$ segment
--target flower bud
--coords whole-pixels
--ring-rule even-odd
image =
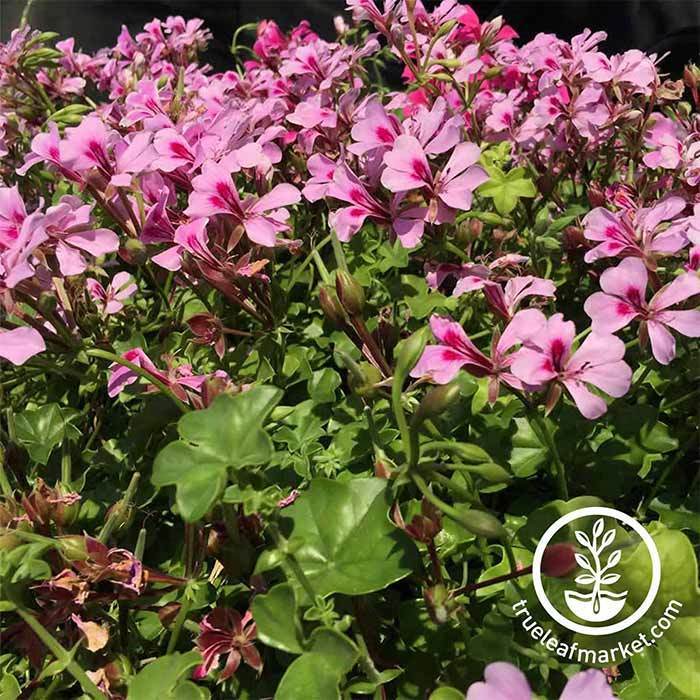
[[[65,559],[69,561],[85,561],[88,557],[87,545],[83,536],[75,535],[71,535],[58,538],[58,550]]]
[[[546,547],[542,557],[541,566],[541,571],[546,575],[552,577],[566,577],[578,567],[575,558],[575,547],[569,543],[556,543]]]
[[[0,535],[0,552],[5,551],[10,551],[21,545],[22,541],[15,535],[10,531],[8,531]]]
[[[80,495],[74,492],[71,487],[59,481],[54,488],[56,496],[52,501],[54,508],[52,515],[54,521],[61,527],[70,527],[77,520],[80,509],[81,503]]]
[[[469,471],[492,483],[503,483],[510,482],[512,478],[511,474],[505,469],[496,463],[490,462],[489,462],[469,467]]]
[[[457,26],[458,22],[457,20],[450,20],[441,25],[438,29],[435,35],[436,38],[441,38],[445,36],[450,33],[455,26]]]
[[[437,624],[443,624],[447,622],[451,614],[457,607],[456,603],[450,599],[449,594],[444,584],[439,584],[425,589],[423,593],[427,611],[432,621]]]
[[[421,329],[399,343],[396,348],[394,353],[396,360],[395,380],[402,383],[419,360],[424,350],[427,343],[427,336],[426,329]]]
[[[347,272],[339,269],[336,273],[336,291],[341,305],[350,316],[357,316],[361,315],[365,305],[365,297],[364,292],[360,284]]]
[[[338,15],[333,18],[334,27],[338,35],[341,36],[347,32],[349,28],[345,20],[341,15]]]
[[[683,77],[686,86],[692,90],[696,90],[700,83],[700,68],[691,62],[684,68]]]
[[[472,509],[468,511],[460,513],[459,521],[462,526],[469,531],[478,536],[490,539],[502,539],[507,534],[501,522],[493,515],[484,511]]]
[[[129,238],[122,247],[119,248],[118,254],[127,263],[138,266],[145,264],[148,258],[147,254],[146,247],[140,240],[133,238]]]
[[[606,197],[604,192],[601,188],[598,183],[592,182],[588,188],[587,195],[591,207],[601,207],[605,205],[606,201]]]
[[[321,287],[319,293],[319,301],[324,314],[327,319],[336,329],[341,330],[346,327],[346,318],[345,313],[336,295],[328,287]]]
[[[418,426],[426,420],[430,419],[442,413],[448,408],[456,403],[460,395],[459,385],[455,382],[452,383],[435,387],[429,390],[423,398],[414,416],[413,421],[414,428]]]
[[[349,373],[348,382],[352,391],[363,398],[371,398],[375,396],[378,390],[373,386],[382,380],[381,372],[373,365],[367,362],[361,362]]]

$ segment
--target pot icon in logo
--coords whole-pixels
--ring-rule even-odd
[[[589,622],[602,622],[612,619],[622,611],[627,597],[627,591],[615,593],[606,589],[607,586],[617,583],[620,579],[620,575],[613,572],[621,557],[621,549],[611,549],[615,539],[616,533],[614,528],[605,530],[604,518],[599,518],[593,526],[591,536],[581,530],[575,530],[575,536],[578,542],[588,552],[575,554],[576,561],[584,572],[575,578],[576,583],[585,586],[589,586],[593,589],[588,593],[566,590],[564,595],[567,606],[577,617]]]
[[[533,561],[533,583],[538,600],[551,618],[567,629],[584,635],[601,636],[614,634],[630,627],[648,611],[658,593],[661,577],[661,562],[654,540],[640,523],[626,513],[604,506],[591,506],[572,511],[557,519],[543,534],[537,545]],[[575,555],[578,566],[574,579],[566,582],[562,591],[562,578],[553,587],[542,574],[542,560],[546,549],[554,537],[570,542],[575,538],[578,550]],[[644,597],[632,605],[624,579],[625,564],[633,554],[639,562],[646,562],[645,569],[651,572]],[[637,591],[644,584],[636,580]]]

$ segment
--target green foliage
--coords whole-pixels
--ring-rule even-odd
[[[347,595],[359,595],[382,589],[410,574],[417,567],[417,550],[410,540],[390,522],[387,516],[389,501],[386,482],[379,479],[356,479],[340,482],[319,478],[312,481],[309,488],[284,514],[290,520],[287,531],[294,555],[316,594],[343,593]]]
[[[168,445],[159,453],[154,463],[152,481],[156,487],[176,485],[176,500],[180,513],[184,519],[191,522],[202,518],[214,505],[220,497],[228,478],[228,470],[263,464],[270,460],[273,450],[271,439],[262,427],[265,420],[281,397],[281,391],[272,387],[261,386],[234,397],[223,395],[217,398],[209,409],[182,416],[178,423],[179,440]]]

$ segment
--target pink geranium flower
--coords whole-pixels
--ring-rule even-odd
[[[641,208],[635,211],[611,212],[601,207],[597,207],[587,214],[583,221],[585,238],[599,243],[585,254],[585,260],[590,263],[605,257],[638,257],[643,259],[648,268],[656,269],[655,257],[674,253],[683,248],[688,242],[683,225],[673,225],[686,206],[685,199],[672,195],[648,208]],[[665,226],[669,221],[671,225]]]
[[[257,634],[256,625],[249,610],[242,618],[238,611],[229,608],[217,607],[204,617],[200,624],[200,633],[197,639],[197,646],[203,658],[203,663],[194,671],[194,679],[205,678],[211,670],[218,665],[220,657],[226,655],[225,667],[219,676],[219,681],[223,681],[233,676],[243,661],[260,675],[264,663],[254,644]]]
[[[60,164],[77,172],[82,173],[94,167],[98,167],[107,173],[111,172],[110,150],[119,136],[115,131],[107,127],[98,116],[88,116],[81,122],[79,126],[66,129],[66,136],[60,145]]]
[[[407,192],[415,189],[426,188],[437,207],[436,221],[449,220],[449,213],[441,214],[440,209],[446,207],[450,209],[470,210],[472,202],[472,192],[489,179],[485,170],[476,164],[480,156],[479,146],[471,143],[461,143],[456,147],[444,168],[434,176],[424,151],[418,140],[412,136],[404,135],[397,138],[391,151],[385,154],[384,159],[386,166],[381,178],[382,184],[392,192]]]
[[[49,237],[55,244],[55,253],[62,275],[68,276],[82,273],[87,269],[88,263],[85,254],[96,257],[116,251],[119,245],[119,238],[112,230],[101,228],[96,228],[91,219],[92,204],[84,204],[77,196],[67,195],[61,198],[57,205],[49,208],[42,220],[42,225]]]
[[[388,114],[378,99],[373,99],[366,105],[363,117],[356,122],[350,134],[355,142],[347,148],[352,154],[361,155],[379,149],[386,150],[392,147],[397,137],[403,133],[399,121],[395,116]]]
[[[202,174],[193,180],[194,191],[190,195],[188,208],[185,213],[192,218],[208,217],[219,214],[231,217],[238,224],[243,225],[248,238],[255,243],[266,246],[275,246],[277,233],[290,230],[286,222],[290,214],[284,207],[299,202],[301,197],[299,190],[288,184],[279,184],[260,198],[250,195],[241,200],[229,170],[221,164],[209,162],[204,165]]]
[[[426,209],[419,207],[402,207],[402,197],[394,197],[389,206],[370,193],[365,184],[344,164],[337,167],[326,192],[327,196],[348,203],[350,206],[334,211],[329,218],[331,225],[341,241],[347,242],[357,233],[367,218],[377,223],[391,226],[404,247],[410,248],[416,246],[423,234]]]
[[[647,303],[646,296],[648,273],[643,262],[636,258],[627,258],[616,267],[605,270],[600,278],[601,292],[596,292],[585,301],[584,309],[591,318],[594,332],[613,333],[625,327],[635,318],[641,321],[640,334],[643,339],[649,337],[654,357],[662,364],[668,364],[675,356],[675,340],[668,328],[688,337],[700,337],[700,310],[675,310],[668,308],[700,293],[700,279],[694,273],[685,273],[661,289]]]
[[[459,280],[453,296],[458,296],[463,293],[479,289],[483,290],[487,302],[493,311],[507,321],[512,319],[517,309],[525,298],[532,296],[555,297],[556,287],[552,281],[528,275],[511,278],[506,282],[504,287],[499,283],[489,279],[485,279],[475,275],[471,275]]]
[[[87,290],[96,305],[103,315],[108,315],[118,313],[124,306],[123,302],[135,293],[137,288],[132,276],[128,273],[123,271],[116,274],[106,289],[103,286],[99,281],[91,278],[86,281]]]
[[[453,380],[462,367],[477,377],[489,376],[489,402],[493,404],[497,400],[501,381],[514,388],[521,390],[527,388],[520,379],[510,371],[510,367],[518,353],[509,352],[516,346],[540,331],[545,323],[545,317],[537,310],[529,309],[517,313],[502,334],[494,333],[490,357],[479,350],[469,338],[459,324],[435,315],[431,317],[430,323],[431,329],[440,344],[427,347],[411,373],[413,377],[426,377],[438,384],[446,384]]]
[[[532,700],[533,696],[526,677],[518,668],[508,662],[496,662],[488,665],[484,673],[484,680],[471,685],[467,692],[466,700]],[[608,684],[604,673],[594,668],[574,674],[567,683],[559,700],[614,700],[614,695]]]
[[[556,314],[548,319],[536,335],[530,337],[525,347],[520,350],[512,365],[512,373],[525,383],[534,386],[542,386],[554,381],[567,389],[583,416],[590,419],[599,418],[607,409],[606,402],[600,397],[592,393],[588,387],[593,386],[616,398],[623,396],[629,389],[632,371],[624,361],[625,345],[619,338],[610,334],[591,333],[576,351],[571,351],[576,331],[573,321],[564,321],[562,314]]]

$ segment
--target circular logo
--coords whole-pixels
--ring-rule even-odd
[[[588,507],[576,510],[561,517],[548,528],[539,542],[535,552],[533,564],[533,583],[539,601],[553,619],[569,630],[587,635],[600,636],[617,633],[629,627],[641,618],[653,603],[660,585],[661,567],[658,551],[652,538],[639,522],[625,513],[606,507]],[[581,572],[574,578],[578,588],[564,591],[565,615],[552,604],[545,591],[542,580],[541,567],[544,551],[554,536],[564,527],[581,519],[586,519],[586,526],[579,528],[573,526],[578,548],[575,557]],[[588,622],[602,623],[614,620],[624,608],[628,595],[622,576],[615,570],[621,559],[622,551],[615,541],[617,535],[616,524],[621,524],[632,530],[640,537],[648,552],[651,562],[652,575],[647,594],[641,605],[623,620],[604,625],[592,625],[574,621],[572,617]],[[608,588],[619,583],[615,590]],[[595,518],[591,527],[589,521]]]

